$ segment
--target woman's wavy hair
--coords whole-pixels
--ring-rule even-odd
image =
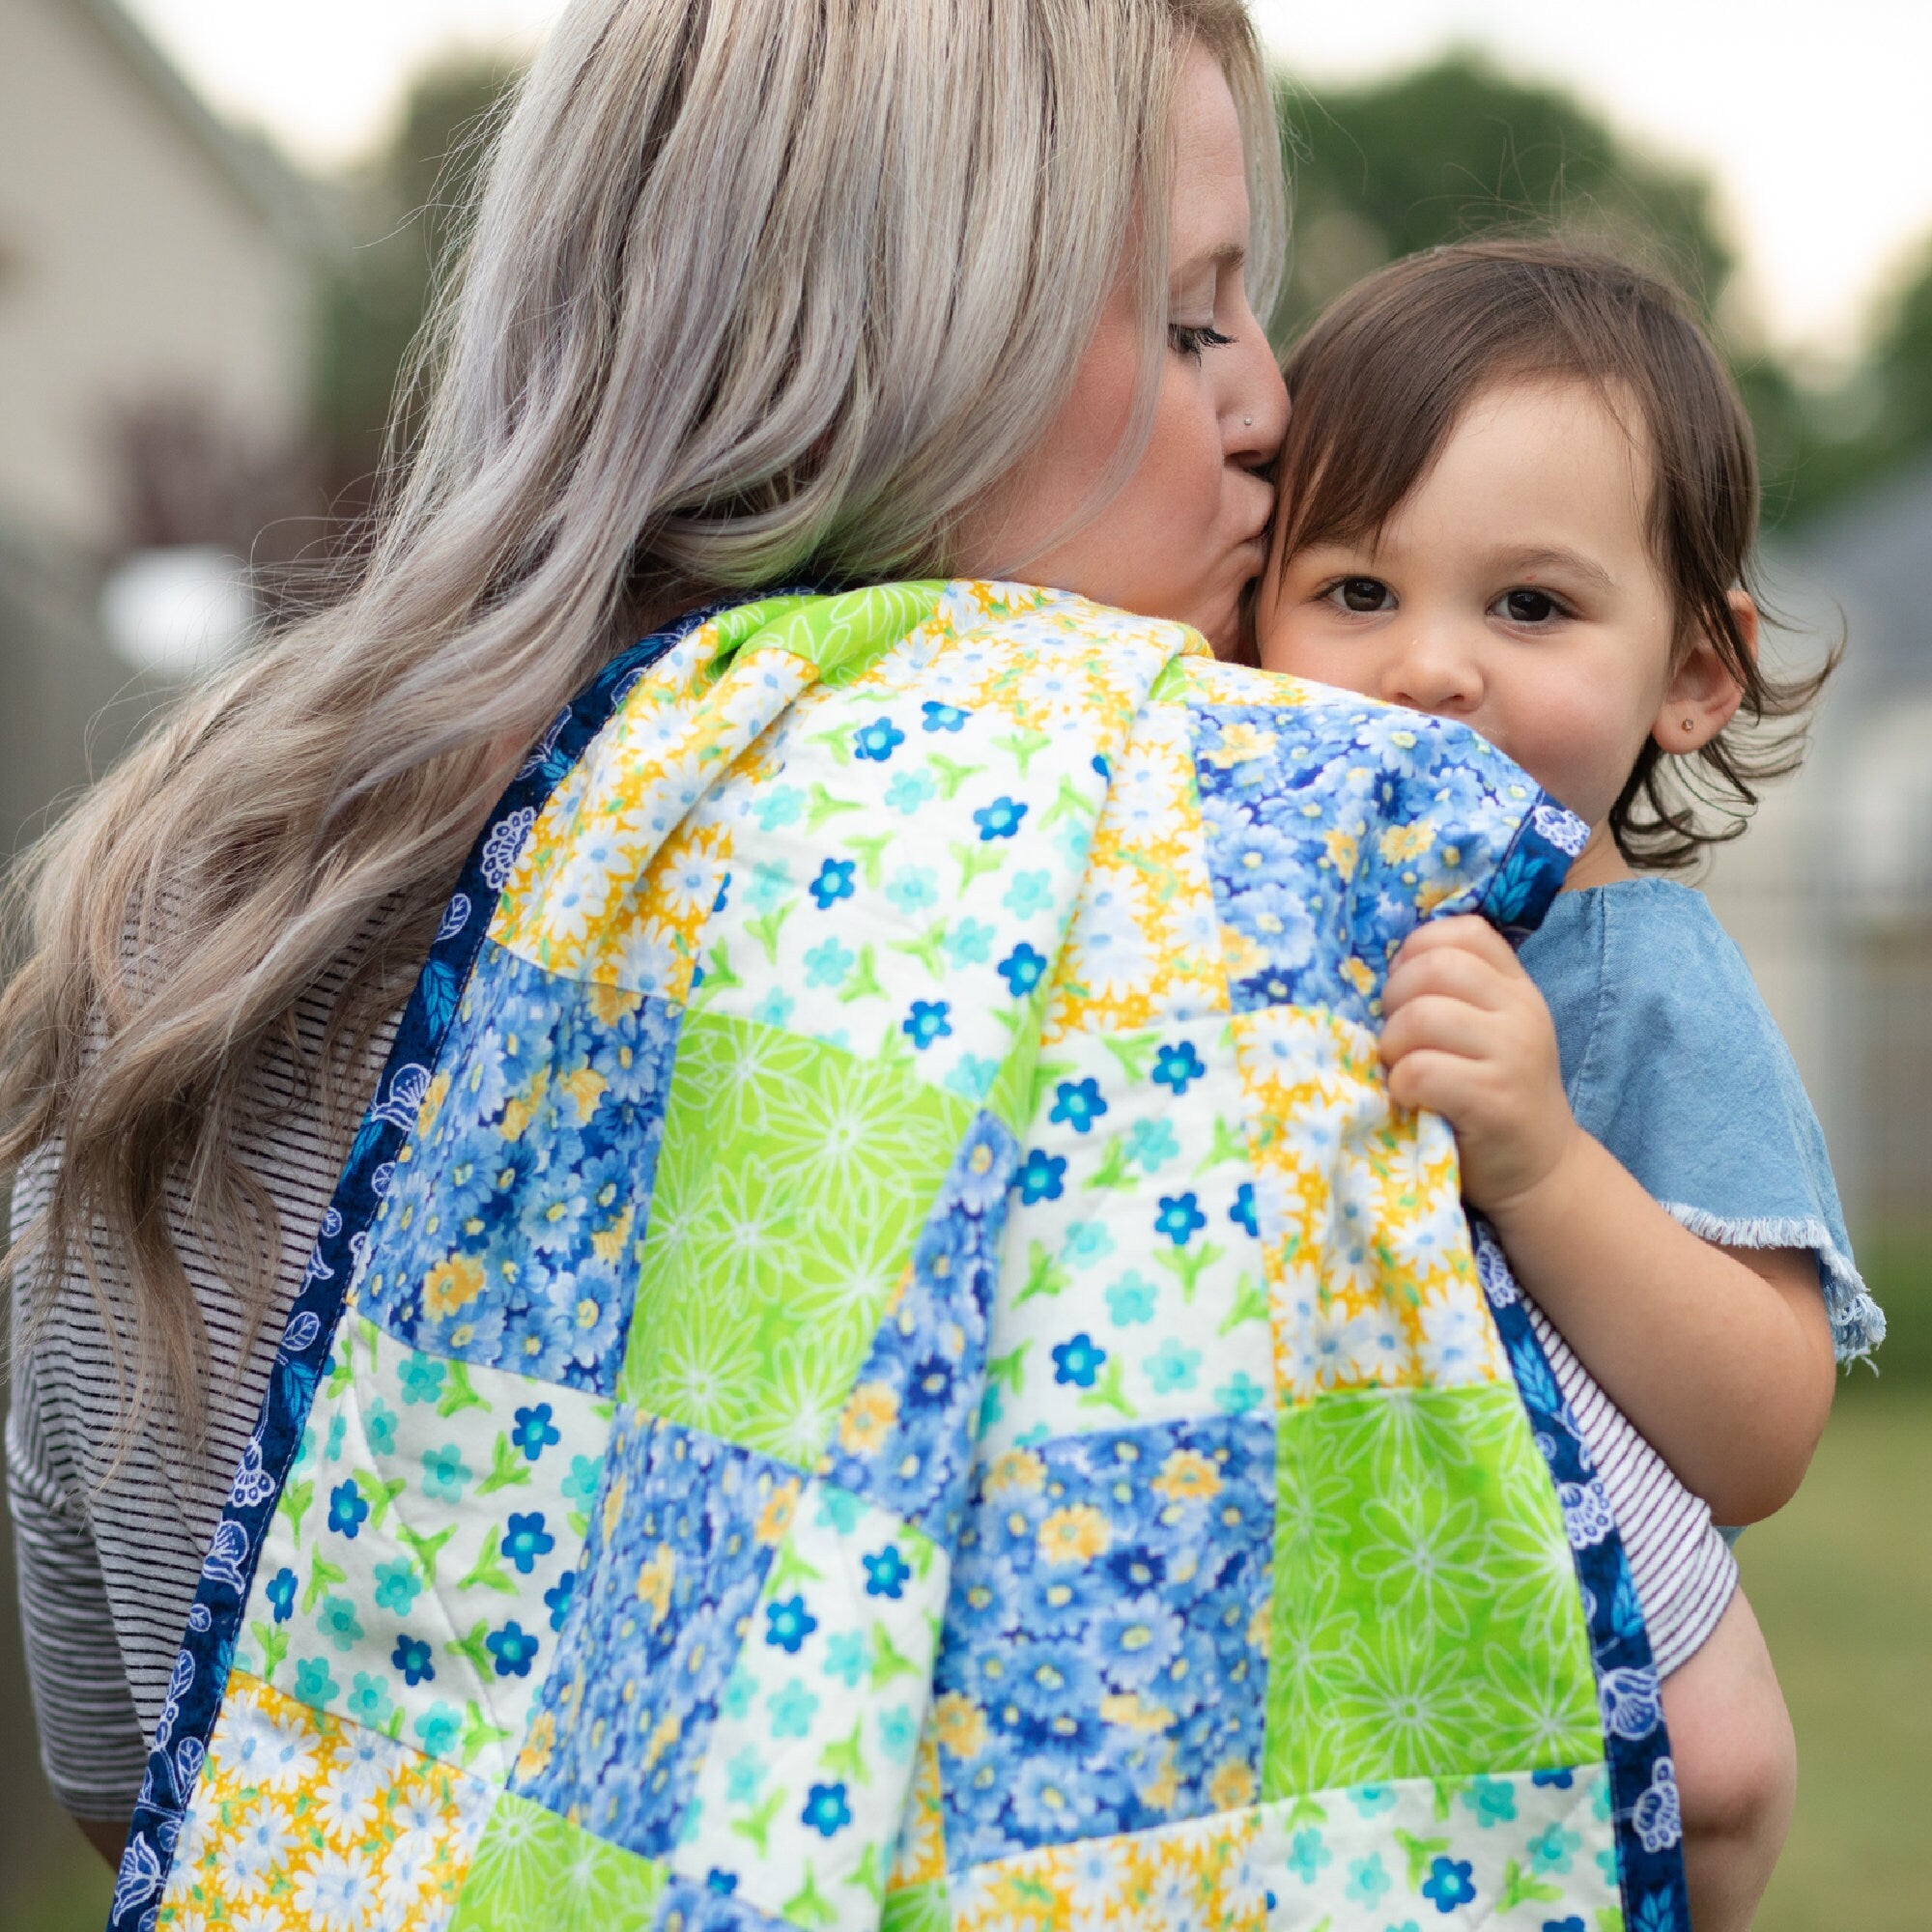
[[[1574,378],[1599,386],[1643,446],[1650,466],[1649,540],[1675,604],[1678,651],[1706,636],[1745,695],[1736,720],[1696,753],[1671,754],[1647,738],[1607,820],[1620,851],[1632,865],[1667,871],[1691,867],[1706,848],[1741,835],[1764,782],[1793,772],[1803,757],[1807,715],[1841,654],[1834,649],[1817,670],[1783,676],[1766,668],[1731,607],[1728,593],[1741,586],[1764,609],[1758,579],[1759,475],[1751,422],[1722,363],[1677,291],[1661,278],[1599,249],[1557,237],[1494,237],[1449,244],[1398,261],[1350,288],[1318,318],[1286,361],[1292,418],[1278,467],[1282,526],[1274,539],[1283,556],[1319,543],[1361,541],[1380,530],[1435,462],[1472,401],[1500,384],[1530,378]]]
[[[469,841],[520,753],[613,652],[673,613],[718,596],[800,577],[867,581],[948,573],[964,514],[1022,464],[1064,400],[1123,263],[1135,264],[1145,344],[1139,407],[1096,507],[1144,448],[1165,327],[1170,103],[1191,46],[1217,59],[1242,114],[1255,221],[1254,299],[1269,312],[1286,226],[1272,90],[1240,0],[575,0],[502,116],[459,263],[425,331],[395,424],[372,534],[343,593],[182,704],[28,856],[13,889],[27,954],[0,1002],[0,1166],[45,1149],[57,1158],[49,1208],[13,1252],[42,1281],[82,1264],[125,1369],[127,1432],[164,1397],[190,1439],[200,1432],[207,1338],[176,1242],[183,1229],[217,1260],[258,1324],[271,1303],[279,1234],[274,1201],[237,1154],[270,1046],[294,1047],[297,1000],[353,957],[320,1067],[306,1067],[298,1104],[334,1103],[413,977]],[[102,1285],[103,1255],[131,1292]]]

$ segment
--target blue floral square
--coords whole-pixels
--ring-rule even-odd
[[[939,1745],[948,1861],[963,1866],[1037,1846],[1150,1829],[1254,1803],[1259,1798],[1264,1713],[1264,1634],[1250,1612],[1266,1598],[1273,1531],[1275,1432],[1271,1421],[1218,1417],[1068,1437],[1008,1451],[977,1473],[957,1548],[930,1722]]]
[[[974,1418],[982,1395],[989,1319],[1009,1186],[1018,1166],[1018,1145],[1004,1124],[982,1112],[967,1134],[914,1247],[908,1273],[873,1342],[819,1467],[820,1476],[913,1522],[942,1544],[951,1544],[965,1499]]]
[[[1465,726],[1335,694],[1314,693],[1305,707],[1203,705],[1190,713],[1210,878],[1230,966],[1231,995],[1237,1012],[1273,1005],[1325,1007],[1360,1024],[1376,1022],[1388,964],[1404,939],[1426,917],[1481,910],[1545,796],[1518,767]],[[1531,924],[1559,886],[1568,861],[1539,833],[1534,867],[1518,867],[1507,881],[1505,923]],[[1545,809],[1550,825],[1568,817]]]
[[[673,1848],[748,1619],[795,1508],[802,1482],[797,1473],[755,1453],[624,1408],[607,1453],[605,1480],[557,1655],[526,1734],[510,1788],[642,1857],[664,1857]]]
[[[416,1068],[414,1131],[390,1176],[371,1235],[359,1291],[363,1310],[383,1326],[419,1350],[602,1394],[613,1392],[624,1350],[678,1029],[676,1010],[634,990],[563,980],[493,944],[481,955],[434,1080]]]

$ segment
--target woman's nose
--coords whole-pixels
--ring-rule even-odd
[[[1476,708],[1483,695],[1483,682],[1477,659],[1446,630],[1418,623],[1401,636],[1384,670],[1382,696],[1388,700],[1415,710],[1443,715],[1463,715]]]
[[[1289,405],[1285,384],[1274,356],[1258,324],[1239,336],[1240,368],[1231,400],[1234,407],[1224,413],[1229,460],[1249,469],[1271,463],[1279,452],[1287,427]]]

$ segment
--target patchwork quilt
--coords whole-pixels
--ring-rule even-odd
[[[1539,919],[1584,830],[1466,729],[1215,661],[1193,633],[1023,586],[952,582],[772,596],[696,618],[621,658],[554,724],[490,820],[451,902],[323,1229],[206,1566],[114,1899],[114,1930],[846,1932],[1099,1927],[1686,1932],[1675,1791],[1643,1624],[1610,1515],[1498,1252],[1463,1213],[1447,1127],[1390,1109],[1376,1057],[1380,987],[1393,951],[1420,919],[1472,909],[1516,931]]]

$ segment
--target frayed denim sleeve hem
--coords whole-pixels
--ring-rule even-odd
[[[1690,1233],[1713,1244],[1744,1249],[1808,1248],[1818,1259],[1821,1288],[1832,1325],[1836,1355],[1841,1365],[1868,1358],[1886,1338],[1886,1315],[1870,1294],[1850,1255],[1841,1248],[1824,1220],[1807,1218],[1728,1218],[1682,1203],[1665,1202],[1665,1210]]]

